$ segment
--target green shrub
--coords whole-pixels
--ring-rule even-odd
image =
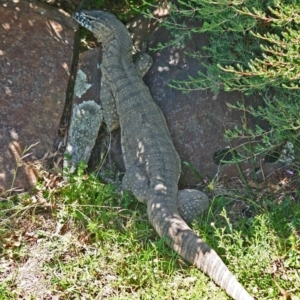
[[[218,94],[219,90],[232,91],[240,91],[247,95],[258,94],[264,99],[265,105],[257,110],[249,109],[250,113],[269,122],[273,129],[267,132],[258,127],[255,131],[244,128],[226,133],[229,140],[239,135],[249,135],[251,140],[259,138],[263,141],[256,150],[270,151],[289,140],[294,146],[298,144],[300,118],[298,113],[299,109],[300,49],[300,1],[290,1],[268,0],[261,1],[253,0],[197,0],[183,1],[179,0],[176,5],[171,5],[170,16],[161,23],[174,34],[172,41],[164,46],[175,45],[189,38],[197,38],[198,33],[207,33],[209,40],[209,46],[203,48],[201,53],[189,53],[207,67],[205,72],[199,71],[198,76],[182,81],[173,81],[172,86],[186,92],[197,89],[202,90],[209,89]],[[238,109],[247,110],[243,105],[237,105]]]
[[[135,16],[146,10],[149,6],[149,5],[153,5],[158,3],[158,0],[149,0],[149,3],[147,3],[143,0],[117,0],[113,1],[109,0],[92,0],[85,2],[83,8],[86,9],[92,9],[90,10],[99,9],[103,9],[115,14],[118,18],[124,22],[126,22]]]

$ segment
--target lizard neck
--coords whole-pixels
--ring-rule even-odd
[[[109,45],[104,45],[103,50],[103,56],[101,70],[107,81],[109,82],[110,88],[116,102],[118,113],[121,118],[129,111],[133,111],[145,104],[149,97],[149,101],[153,101],[147,88],[140,77],[132,61],[132,49],[120,47],[120,46],[117,40],[111,40]],[[140,102],[141,96],[143,96],[143,103]]]
[[[116,35],[112,36],[102,44],[103,52],[103,63],[112,63],[117,60],[120,64],[120,60],[124,61],[124,63],[126,63],[132,61],[132,42],[130,36],[128,38],[130,39],[121,39],[119,36]]]

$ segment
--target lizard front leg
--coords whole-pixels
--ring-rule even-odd
[[[137,71],[141,78],[146,74],[152,65],[153,64],[153,60],[151,56],[144,52],[140,52],[136,54],[134,58],[134,64]]]
[[[116,129],[119,128],[119,117],[117,112],[116,103],[114,98],[111,92],[106,76],[104,72],[102,72],[101,85],[100,96],[100,100],[102,105],[103,113],[104,120],[106,124],[108,133],[109,132],[111,132]]]
[[[119,119],[116,106],[115,100],[112,94],[108,83],[107,76],[103,70],[102,74],[101,85],[100,95],[100,99],[102,106],[105,123],[106,123],[108,132],[111,132],[119,127]],[[153,62],[152,58],[144,52],[139,52],[135,57],[134,62],[133,62],[137,72],[141,78],[145,75],[151,66]]]

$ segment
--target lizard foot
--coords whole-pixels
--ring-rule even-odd
[[[180,215],[186,223],[190,223],[201,215],[208,209],[209,205],[209,200],[208,196],[204,193],[200,191],[193,189],[186,189],[178,191],[178,202],[177,204]]]

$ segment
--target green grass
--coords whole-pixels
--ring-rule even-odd
[[[40,184],[34,194],[20,196],[1,202],[0,271],[0,299],[18,299],[25,296],[29,299],[41,299],[44,293],[64,299],[229,299],[222,290],[200,271],[187,264],[164,244],[148,223],[145,207],[128,194],[119,194],[114,186],[100,183],[94,175],[85,175],[82,167],[77,175],[72,175],[67,183],[59,183],[53,189]],[[209,212],[193,224],[193,229],[205,239],[218,253],[250,293],[258,299],[287,299],[280,296],[284,290],[291,295],[293,300],[300,299],[300,204],[294,194],[282,194],[279,200],[275,194],[266,192],[263,196],[256,193],[256,199],[244,197],[236,200],[224,195],[216,196],[213,200]],[[235,209],[240,204],[250,207],[252,212],[248,217],[244,217],[240,210]],[[33,280],[27,282],[27,277],[37,279],[38,285],[32,286]]]

